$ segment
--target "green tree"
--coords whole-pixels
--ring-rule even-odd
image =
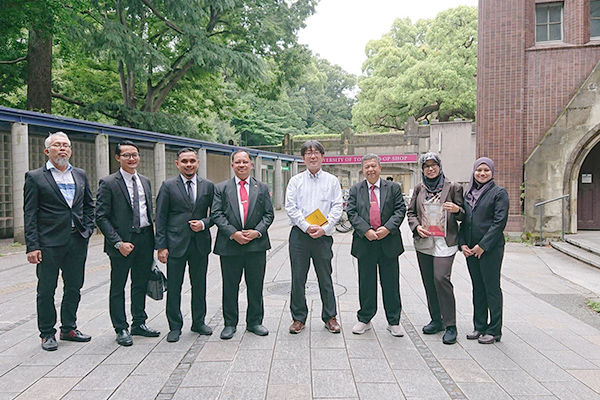
[[[366,47],[367,59],[363,65],[364,76],[359,78],[358,84],[360,91],[357,97],[357,102],[352,111],[353,122],[358,129],[369,130],[401,129],[409,116],[413,116],[418,120],[436,117],[441,121],[446,121],[453,117],[475,118],[476,92],[477,16],[476,7],[461,6],[439,13],[434,20],[419,20],[413,25],[409,19],[398,19],[394,22],[391,31],[378,40],[370,41]]]

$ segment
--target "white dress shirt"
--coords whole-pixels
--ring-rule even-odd
[[[191,200],[192,198],[192,203],[195,203],[197,194],[196,175],[189,179],[181,174],[180,175],[180,176],[184,184],[184,187],[187,194],[188,186],[187,182],[190,181],[191,183],[191,188],[190,188],[192,192]],[[189,192],[188,195],[189,197]]]
[[[46,169],[50,171],[63,197],[71,209],[73,202],[74,198],[76,189],[75,183],[72,174],[73,167],[69,164],[64,172],[61,171],[54,166],[49,159],[46,164]]]
[[[133,175],[125,171],[121,167],[120,171],[126,185],[130,199],[131,204],[133,205],[133,182],[132,178],[135,174],[137,183],[139,199],[140,228],[146,227],[150,226],[150,222],[148,218],[148,214],[145,194],[143,186],[139,176],[136,170]]]
[[[368,192],[369,200],[370,202],[371,191],[373,186],[375,186],[375,194],[378,206],[381,212],[380,190],[381,179],[379,179],[373,184],[372,184],[367,181],[368,188],[369,194]]]
[[[240,218],[242,222],[242,226],[245,226],[244,212],[244,208],[241,199],[240,189],[241,189],[240,181],[242,181],[241,179],[236,176],[235,177],[236,189],[238,205],[239,210],[240,214]],[[250,182],[250,177],[249,177],[244,181],[246,182],[245,186],[244,186],[248,195],[248,203],[249,201],[249,196],[250,190],[249,186]],[[249,207],[249,202],[248,205]]]
[[[335,230],[335,226],[342,215],[343,207],[343,200],[341,186],[339,180],[333,175],[321,170],[314,174],[307,170],[292,177],[289,181],[286,194],[285,209],[290,221],[290,225],[296,225],[305,233],[310,225],[304,218],[313,212],[318,208],[328,220],[327,224],[323,226],[326,235],[331,236]]]

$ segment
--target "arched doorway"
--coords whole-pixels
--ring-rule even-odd
[[[580,169],[577,184],[577,225],[578,229],[587,230],[600,230],[600,142],[594,146],[594,147],[587,155]]]

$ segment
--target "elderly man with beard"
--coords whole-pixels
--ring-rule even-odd
[[[35,264],[38,281],[37,290],[37,318],[43,350],[54,351],[59,347],[55,337],[57,316],[54,300],[59,271],[62,271],[63,287],[63,296],[61,304],[61,316],[60,339],[78,342],[88,342],[92,337],[77,330],[76,315],[81,296],[80,292],[84,281],[84,268],[86,260],[89,238],[93,231],[94,222],[93,218],[94,210],[93,200],[86,172],[69,164],[69,160],[72,154],[71,143],[67,135],[62,132],[56,132],[46,138],[44,153],[50,158],[43,167],[27,172],[25,176],[24,197],[25,238],[28,262]]]

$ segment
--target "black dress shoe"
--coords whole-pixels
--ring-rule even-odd
[[[426,334],[434,334],[444,330],[443,322],[439,321],[431,321],[431,322],[422,328],[423,333]]]
[[[474,331],[466,335],[466,338],[469,340],[475,340],[482,336],[482,334],[480,331],[476,330],[475,330]]]
[[[117,338],[116,340],[119,345],[124,346],[130,346],[134,343],[133,342],[132,338],[127,329],[121,329],[117,334]]]
[[[248,331],[253,333],[259,336],[267,336],[269,332],[267,328],[260,324],[258,325],[247,327],[247,329]]]
[[[172,330],[168,333],[167,338],[167,342],[175,342],[179,341],[181,332],[181,330]]]
[[[84,334],[78,330],[71,330],[65,333],[61,331],[60,336],[60,340],[79,342],[88,342],[90,341],[92,337],[90,335]]]
[[[443,336],[443,343],[446,344],[452,344],[456,343],[457,339],[457,330],[456,326],[448,326]]]
[[[211,328],[208,325],[204,324],[202,325],[197,326],[193,326],[191,327],[191,331],[195,332],[201,335],[203,335],[210,336],[213,332]]]
[[[235,328],[237,327],[229,326],[225,326],[220,335],[220,338],[224,340],[227,340],[232,338],[237,329]]]
[[[41,348],[47,351],[53,351],[57,350],[58,346],[58,344],[56,340],[54,335],[50,336],[48,336],[42,339]]]
[[[478,339],[478,342],[481,344],[492,344],[496,342],[500,342],[501,338],[501,335],[497,335],[485,334]]]
[[[149,337],[157,337],[160,335],[160,331],[154,330],[148,327],[144,324],[140,324],[142,325],[132,326],[131,331],[131,335],[135,335]]]

